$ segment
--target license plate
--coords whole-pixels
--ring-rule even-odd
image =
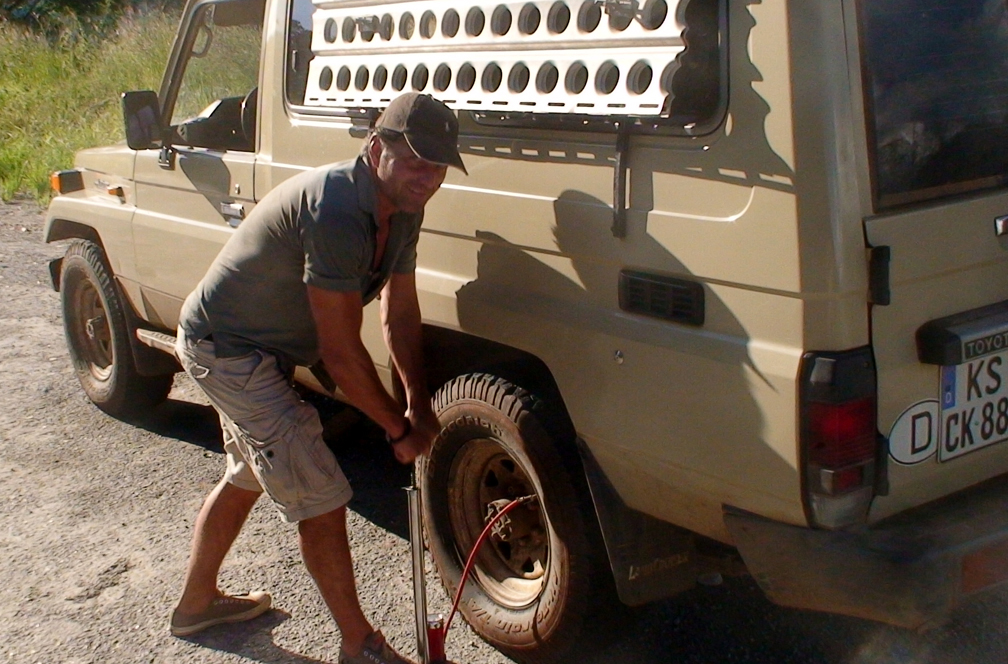
[[[960,365],[941,367],[941,424],[938,460],[944,462],[984,447],[1008,440],[1008,350],[1000,353],[985,356]]]

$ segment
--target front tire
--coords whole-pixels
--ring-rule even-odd
[[[60,281],[65,335],[74,370],[88,398],[102,410],[116,417],[136,417],[167,399],[173,381],[173,375],[142,376],[137,371],[132,353],[130,335],[133,331],[128,323],[120,293],[113,279],[102,249],[95,243],[85,240],[74,240],[68,248],[63,261]]]
[[[493,535],[483,544],[459,605],[461,613],[480,636],[511,657],[526,662],[568,661],[573,646],[584,639],[586,619],[593,601],[592,560],[583,501],[562,458],[558,442],[546,427],[547,405],[522,388],[490,375],[478,374],[456,378],[437,393],[434,405],[443,429],[427,457],[420,460],[419,474],[429,548],[444,585],[454,597],[465,561],[485,523],[490,503],[500,506],[517,497],[534,493],[539,500],[509,512],[509,532]]]

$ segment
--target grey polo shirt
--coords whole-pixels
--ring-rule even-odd
[[[351,161],[321,167],[287,179],[262,199],[229,239],[197,287],[187,298],[180,314],[180,325],[188,337],[198,340],[212,335],[218,357],[238,356],[259,349],[270,351],[293,363],[308,367],[320,359],[316,329],[308,301],[306,284],[333,291],[359,291],[365,304],[375,298],[393,273],[411,273],[415,268],[417,242],[423,214],[393,214],[385,251],[379,269],[372,269],[377,243],[377,191],[368,165],[360,157]]]

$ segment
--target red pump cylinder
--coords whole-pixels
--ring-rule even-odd
[[[427,618],[428,663],[431,664],[446,664],[444,622],[443,617],[439,614]]]

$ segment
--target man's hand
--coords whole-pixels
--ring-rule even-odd
[[[411,428],[410,434],[400,442],[393,444],[393,450],[398,461],[404,464],[412,463],[418,456],[427,454],[433,441],[440,432],[440,424],[429,405],[425,408],[421,407],[407,411],[406,415],[410,422]]]
[[[406,413],[406,417],[409,419],[414,431],[422,431],[431,442],[441,432],[441,425],[433,411],[428,403],[423,403],[415,407],[410,408]]]
[[[402,464],[406,465],[414,462],[417,457],[428,453],[432,442],[433,438],[427,436],[421,431],[414,428],[407,437],[400,441],[392,444],[393,451],[397,460]]]

